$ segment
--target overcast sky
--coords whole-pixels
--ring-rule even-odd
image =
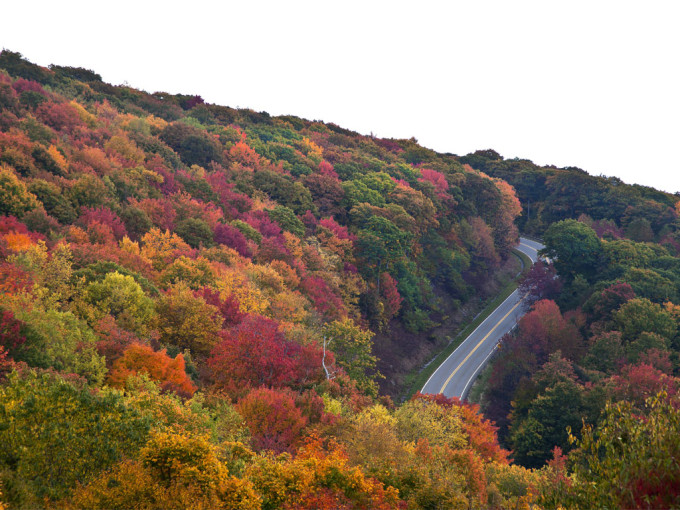
[[[147,90],[199,94],[208,102],[331,122],[364,134],[398,138],[416,137],[421,144],[439,151],[461,154],[491,147],[507,158],[520,157],[542,164],[579,167],[593,174],[616,175],[626,182],[644,184],[675,193],[680,190],[680,97],[680,1],[657,1],[425,1],[214,1],[194,0],[190,2],[119,0],[115,2],[20,0],[3,4],[0,46],[18,52],[39,65],[55,64],[89,68],[101,74],[105,81]]]

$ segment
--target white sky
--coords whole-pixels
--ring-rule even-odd
[[[89,68],[101,74],[105,81],[147,90],[199,94],[208,102],[332,122],[364,134],[400,138],[416,137],[421,144],[439,151],[461,154],[491,147],[507,158],[520,157],[542,164],[579,167],[595,175],[615,175],[629,183],[640,183],[673,192],[680,191],[680,162],[675,153],[680,147],[680,0],[614,1],[381,1],[183,1],[119,0],[115,2],[22,0],[4,3],[0,11],[0,46],[18,52],[39,65],[55,64]]]

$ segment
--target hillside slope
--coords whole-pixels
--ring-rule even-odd
[[[187,500],[206,507],[247,508],[427,507],[432,500],[451,508],[487,502],[490,478],[515,474],[496,441],[493,427],[469,406],[444,399],[418,398],[396,409],[378,393],[374,335],[378,332],[387,351],[389,338],[424,339],[442,317],[478,300],[474,289],[504,264],[518,235],[514,220],[522,209],[510,186],[408,140],[386,140],[360,135],[331,124],[207,104],[198,96],[145,92],[104,83],[94,71],[57,66],[39,67],[6,50],[0,56],[0,325],[3,416],[0,488],[13,507],[71,504],[82,509],[142,502],[149,508],[182,507]],[[421,348],[410,364],[428,356]],[[496,491],[495,498],[517,497]]]

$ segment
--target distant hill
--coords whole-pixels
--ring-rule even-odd
[[[516,224],[525,232],[540,235],[550,224],[561,220],[582,218],[593,225],[598,232],[616,237],[625,236],[637,241],[657,241],[666,246],[672,245],[675,254],[680,248],[677,221],[677,206],[680,196],[660,191],[646,186],[626,184],[616,177],[592,176],[578,168],[539,167],[528,160],[516,159],[507,160],[493,150],[485,150],[466,155],[458,160],[494,177],[505,180],[514,187],[523,206],[523,211]]]

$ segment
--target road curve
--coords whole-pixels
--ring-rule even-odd
[[[458,347],[437,369],[428,380],[422,389],[422,393],[436,394],[441,393],[448,397],[456,396],[462,399],[466,397],[469,390],[476,377],[491,356],[500,339],[514,327],[517,321],[526,312],[519,290],[515,291],[495,309]],[[520,243],[515,247],[529,257],[534,263],[538,259],[537,251],[543,248],[543,244],[524,238],[520,238]]]

